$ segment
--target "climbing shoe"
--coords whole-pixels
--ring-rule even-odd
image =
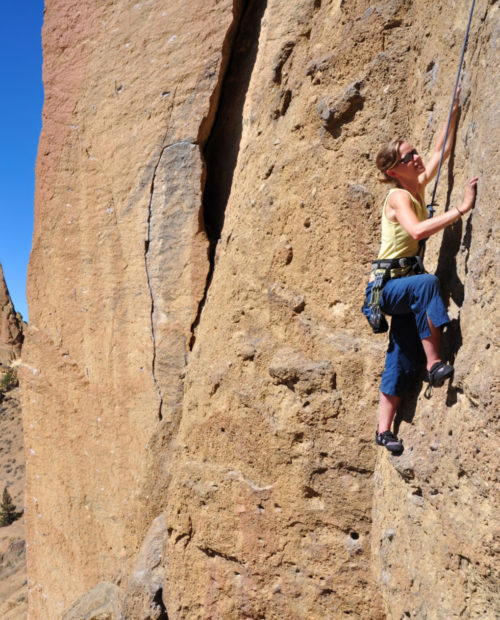
[[[447,364],[441,361],[434,364],[428,372],[428,380],[430,385],[434,387],[441,387],[446,379],[450,377],[453,374],[454,370],[453,366]]]
[[[402,441],[397,438],[391,431],[388,430],[381,433],[376,432],[375,439],[377,444],[384,447],[391,452],[396,453],[401,453],[404,449]]]
[[[432,395],[432,387],[441,387],[446,379],[452,376],[454,372],[453,366],[447,364],[441,361],[435,363],[428,372],[428,382],[429,384],[425,391],[424,395],[428,400]]]

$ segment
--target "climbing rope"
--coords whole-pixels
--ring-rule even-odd
[[[464,58],[468,40],[471,22],[475,4],[475,0],[473,0],[471,7],[466,31],[463,44],[459,66],[454,89],[447,123],[446,130],[437,173],[431,201],[427,206],[429,218],[432,218],[434,214],[435,198],[444,156],[445,148],[450,126],[454,103],[459,82]],[[422,248],[422,259],[425,252],[425,239]]]

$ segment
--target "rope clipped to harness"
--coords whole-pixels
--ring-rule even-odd
[[[429,219],[433,217],[435,211],[434,206],[436,205],[435,198],[444,156],[445,148],[449,132],[451,122],[453,107],[458,87],[468,40],[471,23],[475,4],[475,0],[473,0],[471,7],[467,26],[463,44],[460,61],[454,88],[453,95],[447,122],[446,130],[435,182],[433,191],[431,201],[427,206]],[[419,242],[422,258],[424,257],[427,238]]]

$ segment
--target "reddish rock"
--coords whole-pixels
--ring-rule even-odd
[[[8,367],[13,360],[20,357],[21,351],[26,325],[22,319],[21,315],[15,311],[4,277],[2,266],[0,265],[0,366]]]

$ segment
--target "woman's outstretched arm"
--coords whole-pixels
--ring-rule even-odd
[[[453,223],[473,208],[475,201],[478,177],[467,180],[465,186],[463,202],[457,207],[452,207],[448,211],[433,218],[419,221],[412,206],[410,197],[407,192],[401,191],[396,191],[391,194],[390,199],[390,206],[393,210],[395,217],[412,238],[417,240],[424,239]]]
[[[428,184],[436,175],[438,168],[446,132],[447,121],[444,125],[440,134],[434,150],[429,160],[425,165],[425,171],[419,177],[419,183],[422,187]],[[449,157],[455,137],[457,119],[458,115],[459,105],[460,86],[457,90],[453,106],[448,135],[445,147],[443,161]]]

